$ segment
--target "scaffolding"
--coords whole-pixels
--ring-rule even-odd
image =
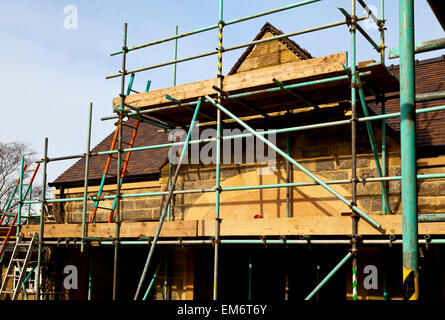
[[[385,93],[374,92],[375,97],[381,108],[381,114],[369,116],[363,78],[370,75],[370,71],[360,71],[357,65],[357,32],[361,34],[380,55],[380,64],[385,65],[385,31],[384,0],[380,0],[380,15],[378,19],[362,0],[351,0],[350,13],[340,7],[344,20],[275,36],[229,47],[223,47],[223,31],[227,26],[278,12],[316,3],[322,0],[306,0],[246,17],[225,21],[223,14],[223,0],[219,0],[219,20],[217,24],[180,34],[176,25],[175,36],[128,48],[127,43],[127,23],[123,29],[122,49],[110,55],[122,55],[121,72],[105,77],[109,79],[120,77],[119,106],[114,107],[115,115],[101,118],[101,120],[117,119],[116,138],[117,149],[92,153],[90,144],[92,103],[89,108],[87,143],[86,152],[82,154],[48,158],[48,138],[44,142],[44,156],[38,163],[43,163],[42,195],[40,200],[26,200],[19,187],[19,216],[23,204],[41,204],[41,211],[38,238],[37,280],[36,299],[41,299],[40,284],[40,275],[43,245],[50,245],[58,242],[45,240],[44,233],[44,218],[45,206],[50,203],[83,202],[82,227],[80,246],[83,252],[86,242],[97,241],[101,244],[114,246],[113,283],[113,301],[117,295],[117,266],[120,245],[149,245],[150,249],[133,300],[140,299],[142,290],[157,245],[214,245],[213,300],[218,299],[219,253],[221,245],[267,244],[276,245],[325,244],[335,244],[350,245],[350,249],[330,273],[307,295],[306,300],[310,300],[344,264],[352,259],[352,280],[353,300],[357,300],[357,263],[358,243],[371,245],[388,244],[403,244],[403,291],[406,299],[418,299],[418,243],[445,244],[445,239],[418,239],[417,222],[445,221],[444,215],[437,214],[417,216],[417,180],[445,178],[445,173],[416,174],[415,137],[415,114],[445,110],[445,105],[415,110],[415,102],[441,99],[445,97],[444,92],[434,92],[416,96],[414,77],[414,53],[443,48],[443,41],[435,41],[414,47],[413,0],[400,0],[400,47],[391,51],[390,58],[400,56],[400,112],[385,113]],[[286,188],[288,197],[290,188],[319,185],[351,209],[352,240],[326,239],[322,240],[294,239],[221,239],[220,198],[222,192],[276,188]],[[224,91],[222,70],[223,54],[230,51],[293,36],[345,25],[349,28],[350,37],[349,65],[343,65],[345,74],[306,82],[286,85],[274,78],[277,87],[234,94]],[[257,132],[244,121],[225,107],[224,101],[273,92],[278,92],[340,81],[348,81],[350,88],[351,114],[350,119]],[[136,73],[169,65],[174,65],[174,85],[176,85],[176,64],[192,60],[217,54],[217,84],[214,96],[206,95],[192,102],[183,102],[170,95],[165,96],[172,104],[143,110],[126,103],[126,97],[134,92],[131,88]],[[290,156],[289,149],[283,151],[265,137],[270,134],[286,133],[344,125],[351,125],[351,143],[352,179],[326,181],[319,178]],[[226,187],[221,187],[221,141],[228,139],[241,139],[247,137],[255,137],[271,148],[287,161],[289,168],[295,167],[311,178],[312,182],[290,182],[275,184]],[[215,193],[215,233],[212,239],[158,240],[164,221],[170,219],[173,194]],[[169,162],[168,191],[126,194],[121,192],[123,170],[121,161],[122,155],[144,150],[174,147],[182,147],[181,154],[173,174],[173,165]],[[402,240],[391,236],[387,239],[359,239],[358,222],[361,218],[381,233],[385,234],[384,226],[357,207],[357,183],[379,183],[382,191],[382,214],[391,214],[388,197],[387,186],[388,181],[402,181],[402,213],[403,225]],[[122,133],[124,118],[132,118],[155,125],[167,131],[175,127],[173,120],[159,121],[149,117],[150,113],[177,109],[193,111],[185,141],[138,147],[123,148]],[[166,196],[161,207],[159,223],[153,238],[133,241],[121,240],[121,200],[126,198],[152,196]],[[215,188],[188,190],[174,190],[187,149],[190,145],[204,142],[216,142],[216,173]],[[46,186],[47,164],[53,161],[85,158],[84,197],[52,199],[46,199]],[[88,196],[89,158],[100,155],[117,156],[116,193],[111,195]],[[107,240],[87,237],[87,203],[113,199],[115,230],[115,239]],[[132,51],[175,40],[174,60],[127,71],[127,54]],[[389,176],[387,170],[386,119],[401,117],[401,150],[402,172],[401,176]],[[177,39],[216,29],[218,30],[218,46],[215,50],[184,58],[177,59]],[[365,124],[379,177],[365,178],[357,176],[357,126],[361,122]],[[213,138],[192,140],[190,135],[199,116],[216,121],[217,136]],[[222,115],[227,116],[246,129],[247,133],[222,137]],[[357,23],[369,18],[378,26],[380,33],[380,45]],[[380,122],[382,134],[381,159],[372,129],[372,121]],[[330,185],[351,184],[351,202],[336,191]],[[216,118],[205,113],[201,107],[205,103],[216,108]],[[158,274],[160,263],[142,299],[146,299]],[[358,2],[368,13],[363,16],[356,16]],[[358,117],[357,102],[361,105],[364,117]],[[126,92],[126,78],[130,74],[131,78]],[[289,208],[289,200],[287,199],[287,217]],[[18,227],[23,223],[18,218]],[[259,115],[265,115],[257,109]],[[303,101],[310,105],[310,101]],[[21,177],[24,169],[22,165]]]

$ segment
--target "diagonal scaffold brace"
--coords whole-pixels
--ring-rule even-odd
[[[250,132],[252,134],[275,151],[301,171],[307,175],[316,182],[348,206],[361,217],[377,230],[383,234],[386,233],[382,226],[359,208],[337,192],[324,182],[304,167],[267,139],[257,132],[243,121],[236,116],[224,107],[208,96],[205,96],[206,100],[208,101]]]
[[[154,252],[156,245],[158,239],[166,216],[168,205],[175,189],[175,185],[179,175],[179,172],[187,150],[191,136],[192,131],[194,127],[201,104],[203,99],[199,99],[199,100],[194,112],[193,116],[183,148],[178,162],[169,192],[165,202],[164,203],[161,211],[161,215],[157,229],[151,245],[149,253],[138,285],[134,298],[134,300],[137,300],[148,271]]]

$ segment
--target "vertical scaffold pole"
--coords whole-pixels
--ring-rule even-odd
[[[213,300],[217,300],[218,296],[218,272],[219,256],[220,234],[220,196],[221,192],[220,177],[221,143],[221,112],[218,108],[217,113],[217,128],[216,151],[216,193],[215,216],[215,228],[214,251],[214,268],[213,291]],[[218,103],[222,104],[222,97],[221,93],[223,89],[222,61],[223,39],[223,29],[224,25],[223,16],[223,0],[219,0],[219,20],[218,24],[219,28],[218,37],[218,86],[220,90],[218,93]]]
[[[250,254],[248,262],[248,301],[251,301],[252,299],[252,272],[253,266],[252,261],[252,257]]]
[[[84,250],[84,246],[86,226],[86,214],[87,208],[88,186],[89,164],[91,136],[92,110],[92,103],[90,103],[89,108],[88,126],[87,139],[87,148],[85,156],[85,165],[84,188],[83,210],[82,219],[81,252],[85,251]]]
[[[290,208],[291,204],[290,201],[292,189],[288,186],[286,189],[286,217],[289,218],[291,209]],[[286,183],[290,183],[291,181],[290,176],[291,178],[291,172],[292,168],[291,164],[287,161],[286,162]],[[290,155],[290,134],[286,132],[286,152],[289,157]]]
[[[24,161],[24,157],[21,158],[20,168],[20,172],[19,193],[18,205],[17,220],[17,227],[16,231],[17,237],[20,233],[21,227],[21,213],[23,205],[23,188],[24,170],[25,165]]]
[[[93,264],[92,262],[93,259],[90,251],[89,258],[89,266],[88,283],[88,300],[91,300],[92,298],[92,268]]]
[[[357,98],[356,83],[356,34],[356,0],[351,0],[351,24],[350,28],[351,38],[351,119],[351,172],[352,186],[351,193],[353,206],[357,204],[356,193],[357,185],[357,181],[356,158],[357,154],[356,145],[357,120],[356,105]],[[351,216],[352,220],[352,248],[351,252],[353,253],[352,266],[352,296],[353,300],[358,300],[357,291],[357,261],[356,257],[357,249],[357,244],[358,224],[359,216],[352,210]]]
[[[119,238],[120,225],[121,193],[121,167],[122,145],[122,133],[123,117],[121,112],[118,112],[118,129],[119,127],[118,137],[117,169],[116,173],[117,177],[116,188],[116,197],[117,195],[115,222],[116,227],[115,231],[114,250],[113,286],[113,300],[116,300],[117,290],[117,276],[118,260]],[[125,86],[126,64],[126,54],[128,50],[127,45],[127,23],[124,23],[123,37],[122,56],[121,84],[120,99],[120,110],[125,110]]]
[[[46,198],[46,190],[47,170],[48,156],[47,158],[48,142],[48,138],[45,138],[44,143],[43,165],[42,180],[42,188],[41,203],[40,224],[39,231],[38,252],[37,265],[36,288],[36,300],[40,300],[40,286],[41,268],[41,264],[42,246],[44,235],[43,237],[44,231],[44,214]]]
[[[418,279],[418,242],[417,192],[416,181],[416,144],[415,85],[414,52],[414,0],[399,0],[400,64],[400,112],[401,122],[400,126],[401,130],[401,167],[402,179],[401,183],[402,191],[402,225],[403,247],[403,291],[405,300],[417,300],[419,296]]]
[[[380,0],[380,15],[379,26],[380,36],[381,56],[381,63],[385,65],[385,54],[386,50],[385,43],[385,2],[384,0]]]
[[[167,300],[168,288],[168,257],[169,251],[167,247],[167,254],[166,252],[167,257],[165,261],[164,271],[165,275],[164,282],[164,300]],[[172,174],[173,168],[172,164],[169,158],[169,165],[168,186],[169,190],[170,190],[172,182]],[[173,66],[173,86],[176,86],[177,80],[177,66],[176,62]],[[178,39],[175,39],[174,44],[174,60],[177,60],[178,44]],[[172,207],[171,205],[172,201],[171,200],[168,204],[168,208],[167,221],[171,221],[171,211]],[[178,25],[176,25],[175,28],[175,35],[178,35]]]
[[[381,57],[381,64],[385,65],[385,23],[384,4],[384,0],[380,0],[380,12],[379,27],[380,35]],[[387,174],[387,158],[386,135],[386,122],[384,118],[381,122],[382,148],[382,177],[385,177]],[[381,106],[381,114],[386,114],[386,107],[385,96],[383,92],[379,97]],[[389,211],[387,205],[390,205],[389,201],[385,201],[386,196],[382,191],[382,212],[385,213]],[[383,183],[388,191],[388,182],[383,182]]]

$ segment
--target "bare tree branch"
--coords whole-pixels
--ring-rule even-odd
[[[35,167],[35,151],[27,144],[19,142],[6,143],[0,142],[0,211],[3,213],[9,200],[12,199],[8,212],[15,213],[18,207],[18,201],[19,191],[13,197],[13,192],[20,176],[21,169],[20,165],[22,156],[24,159],[24,163],[28,166],[27,170],[23,172],[23,184],[22,195],[24,196],[27,189],[29,180]],[[41,196],[42,186],[35,181],[30,191],[32,200],[38,200]],[[31,206],[31,212],[36,214],[40,210],[35,206]],[[23,209],[22,216],[28,212],[28,204]],[[4,219],[7,224],[11,223],[12,219]],[[29,200],[30,195],[28,194],[27,198],[22,200]]]

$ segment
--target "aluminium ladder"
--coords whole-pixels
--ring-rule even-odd
[[[14,216],[13,220],[10,225],[6,236],[0,248],[0,262],[2,261],[5,248],[15,226],[16,222],[18,227],[21,225],[21,221],[17,221],[18,217],[18,212],[16,212]],[[5,208],[5,209],[0,218],[0,226],[2,226],[5,218],[8,216],[8,211],[20,185],[20,176],[11,195]],[[31,190],[32,185],[40,166],[40,163],[37,163],[32,175],[25,193],[22,199],[25,199]],[[23,168],[24,172],[27,167],[26,163]],[[18,200],[21,201],[21,199]]]
[[[96,214],[98,209],[105,209],[110,211],[108,222],[111,223],[113,218],[114,212],[117,202],[117,198],[115,198],[113,204],[111,208],[103,207],[99,207],[99,203],[102,199],[101,197],[103,189],[110,165],[112,157],[112,154],[108,154],[105,168],[103,172],[101,183],[98,191],[90,221],[92,224],[95,220]],[[134,126],[130,126],[124,123],[123,122],[122,126],[127,126],[133,128],[133,131],[131,139],[129,143],[125,143],[128,145],[128,148],[133,148],[136,136],[140,121],[137,119]],[[129,159],[130,161],[131,152],[127,152],[121,172],[119,182],[121,186],[122,184],[127,170]],[[119,126],[117,126],[115,131],[110,149],[110,151],[113,150],[116,144],[117,137],[119,130]]]
[[[23,290],[26,296],[26,289],[24,285],[25,278],[27,278],[27,271],[28,265],[32,262],[31,260],[34,247],[36,243],[36,237],[37,233],[34,233],[29,243],[23,242],[23,234],[21,234],[17,237],[15,245],[4,277],[2,283],[0,290],[0,299],[5,294],[12,294],[11,300],[16,300],[19,293]],[[18,258],[18,254],[23,251],[19,249],[22,247],[26,248],[26,254],[24,259]],[[9,278],[12,278],[18,281],[13,281],[12,290],[6,290],[8,283]],[[17,276],[14,271],[14,266],[17,266],[19,269],[19,275]]]
[[[90,224],[95,222],[97,210],[100,209],[110,210],[108,219],[108,223],[111,223],[113,221],[113,217],[117,202],[117,198],[114,199],[113,203],[111,208],[103,207],[99,207],[99,202],[103,200],[102,193],[107,175],[109,175],[108,172],[113,156],[112,154],[108,154],[104,170],[102,176],[98,192],[95,200],[93,209],[92,214],[90,218]],[[130,142],[121,142],[127,144],[129,149],[133,148],[135,141],[140,122],[139,118],[132,127],[123,121],[122,123],[116,126],[111,145],[109,150],[113,151],[115,148],[118,137],[120,126],[126,126],[132,128],[133,130]],[[123,181],[127,172],[128,165],[131,155],[131,151],[126,153],[126,155],[122,169],[120,173],[119,185],[122,186]],[[134,72],[131,76],[128,88],[127,89],[127,97],[131,92],[140,93],[132,89],[132,86],[134,78]],[[148,92],[150,87],[151,81],[148,79],[146,87],[145,92]]]

